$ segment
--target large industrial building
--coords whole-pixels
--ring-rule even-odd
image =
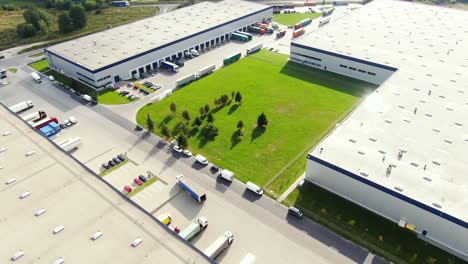
[[[309,66],[381,85],[345,120],[308,154],[306,179],[364,207],[417,233],[419,237],[468,261],[468,159],[466,153],[468,149],[468,13],[464,11],[403,1],[375,0],[356,11],[333,22],[293,42],[291,48],[291,60]]]
[[[213,263],[193,246],[162,225],[151,215],[145,212],[130,200],[125,200],[119,192],[71,156],[60,149],[18,117],[0,105],[0,180],[2,184],[0,190],[0,232],[2,239],[0,250],[0,263],[9,263],[18,258],[15,263],[198,263]],[[133,242],[139,238],[143,240],[141,244],[132,246]]]
[[[54,69],[97,89],[124,79],[128,79],[137,74],[160,67],[160,61],[184,57],[183,53],[192,49],[201,50],[230,39],[230,34],[237,30],[246,30],[248,25],[272,17],[272,7],[245,1],[227,0],[218,3],[204,2],[174,11],[156,16],[59,44],[46,49],[46,54],[50,68]]]

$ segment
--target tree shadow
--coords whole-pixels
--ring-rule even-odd
[[[161,125],[166,125],[168,123],[173,119],[175,115],[169,115],[167,116],[160,122],[158,126],[159,128],[163,126]]]
[[[190,131],[188,135],[188,137],[191,137],[197,134],[199,131],[200,130],[199,127],[193,127]]]
[[[239,143],[240,143],[242,138],[241,137],[241,131],[239,130],[237,130],[232,134],[231,139],[231,149],[232,149]]]
[[[180,122],[176,125],[171,133],[172,136],[174,137],[180,134],[182,130],[182,127],[187,125],[184,123],[186,122],[182,122],[182,121]]]
[[[230,115],[238,109],[240,105],[239,104],[235,104],[233,105],[229,108],[228,115]]]
[[[261,127],[257,126],[252,132],[251,137],[251,142],[253,141],[259,137],[266,131],[266,127]]]

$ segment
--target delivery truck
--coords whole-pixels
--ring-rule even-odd
[[[165,61],[161,61],[160,65],[162,69],[163,68],[167,69],[173,72],[178,72],[179,66],[173,63]]]
[[[246,51],[248,55],[251,54],[252,54],[262,49],[263,45],[264,44],[260,43],[258,44],[253,46]]]
[[[293,38],[295,38],[305,33],[304,29],[303,28],[293,31]]]
[[[10,110],[16,113],[19,113],[28,109],[32,108],[34,106],[32,102],[33,101],[24,101],[9,107]]]
[[[202,203],[206,200],[206,195],[204,191],[197,189],[189,178],[182,175],[179,175],[176,177],[178,185],[197,201],[197,202]]]
[[[39,129],[43,127],[48,125],[49,123],[54,122],[58,124],[59,123],[57,118],[55,117],[47,117],[37,122],[31,122],[30,125],[36,129]]]
[[[60,147],[67,152],[69,152],[75,150],[81,143],[81,139],[78,137],[74,138],[70,138],[67,140],[59,144]]]
[[[176,87],[179,87],[187,84],[195,80],[196,79],[196,75],[194,74],[190,74],[186,76],[177,80],[176,81]]]
[[[38,111],[27,115],[21,118],[24,120],[28,122],[36,122],[48,116],[47,115],[44,111]]]
[[[200,217],[197,221],[197,222],[192,223],[187,227],[179,233],[179,236],[188,241],[189,241],[203,230],[208,226],[208,222],[207,218],[203,217]]]
[[[232,243],[234,239],[234,235],[229,231],[226,231],[211,244],[204,252],[204,254],[214,260],[218,255]]]
[[[32,72],[31,75],[34,80],[38,83],[39,83],[43,82],[41,80],[41,78],[39,74],[35,72]]]

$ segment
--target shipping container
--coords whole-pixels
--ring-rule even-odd
[[[248,37],[249,41],[253,39],[253,35],[249,33],[240,31],[237,31],[234,33],[238,34],[243,35]]]
[[[244,42],[248,42],[249,40],[249,38],[247,36],[235,33],[232,33],[231,35],[231,39],[234,40],[238,40]]]
[[[301,27],[304,27],[312,23],[312,20],[309,18],[303,20],[299,23],[303,26]]]
[[[237,61],[241,58],[241,53],[239,53],[241,52],[237,53],[225,58],[223,61],[224,66],[225,65],[228,65],[233,63]]]
[[[59,125],[55,122],[50,122],[50,123],[43,127],[39,128],[39,132],[44,135],[44,136],[49,137],[56,134],[57,133],[61,130],[60,125]]]
[[[304,29],[303,28],[293,31],[293,38],[297,37],[305,33]]]

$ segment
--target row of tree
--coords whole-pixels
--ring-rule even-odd
[[[106,8],[110,6],[111,2],[110,0],[82,0],[80,4],[84,7],[86,11],[90,11],[98,9]],[[58,10],[69,10],[74,4],[74,2],[70,0],[47,0],[46,4],[46,8],[48,9],[55,8]]]

